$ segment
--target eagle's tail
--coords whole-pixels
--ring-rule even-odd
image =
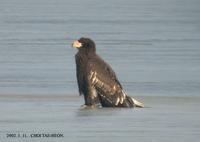
[[[127,105],[127,107],[138,107],[143,108],[144,107],[143,103],[140,102],[134,98],[126,95],[126,97],[124,101],[124,105]],[[124,91],[123,92],[125,95]]]
[[[133,107],[138,107],[143,108],[144,107],[143,103],[139,102],[139,101],[132,97],[126,96],[126,99],[129,105]]]

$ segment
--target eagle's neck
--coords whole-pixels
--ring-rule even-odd
[[[96,55],[95,51],[91,50],[87,50],[84,49],[80,50],[79,50],[77,54],[84,60],[86,61],[95,56]]]

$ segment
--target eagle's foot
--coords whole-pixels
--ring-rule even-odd
[[[81,104],[81,109],[88,109],[101,108],[101,106],[99,105],[94,104],[96,105],[89,105],[83,104],[82,106]]]
[[[83,104],[82,106],[81,104],[81,109],[91,109],[96,108],[96,105],[87,105]]]

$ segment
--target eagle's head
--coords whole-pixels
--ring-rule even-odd
[[[81,52],[91,53],[96,51],[96,49],[94,41],[88,38],[85,38],[83,37],[78,40],[73,41],[72,46],[74,48],[76,48]]]

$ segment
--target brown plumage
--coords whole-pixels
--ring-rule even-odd
[[[76,63],[76,69],[77,81],[80,95],[84,94],[85,104],[87,106],[93,106],[99,104],[104,107],[135,107],[133,106],[142,107],[144,105],[133,98],[126,95],[122,87],[122,86],[118,80],[115,73],[109,65],[100,57],[96,54],[96,49],[95,44],[91,39],[87,38],[80,38],[79,40],[75,41],[72,43],[72,47],[77,48],[78,50],[77,54],[75,55]]]

